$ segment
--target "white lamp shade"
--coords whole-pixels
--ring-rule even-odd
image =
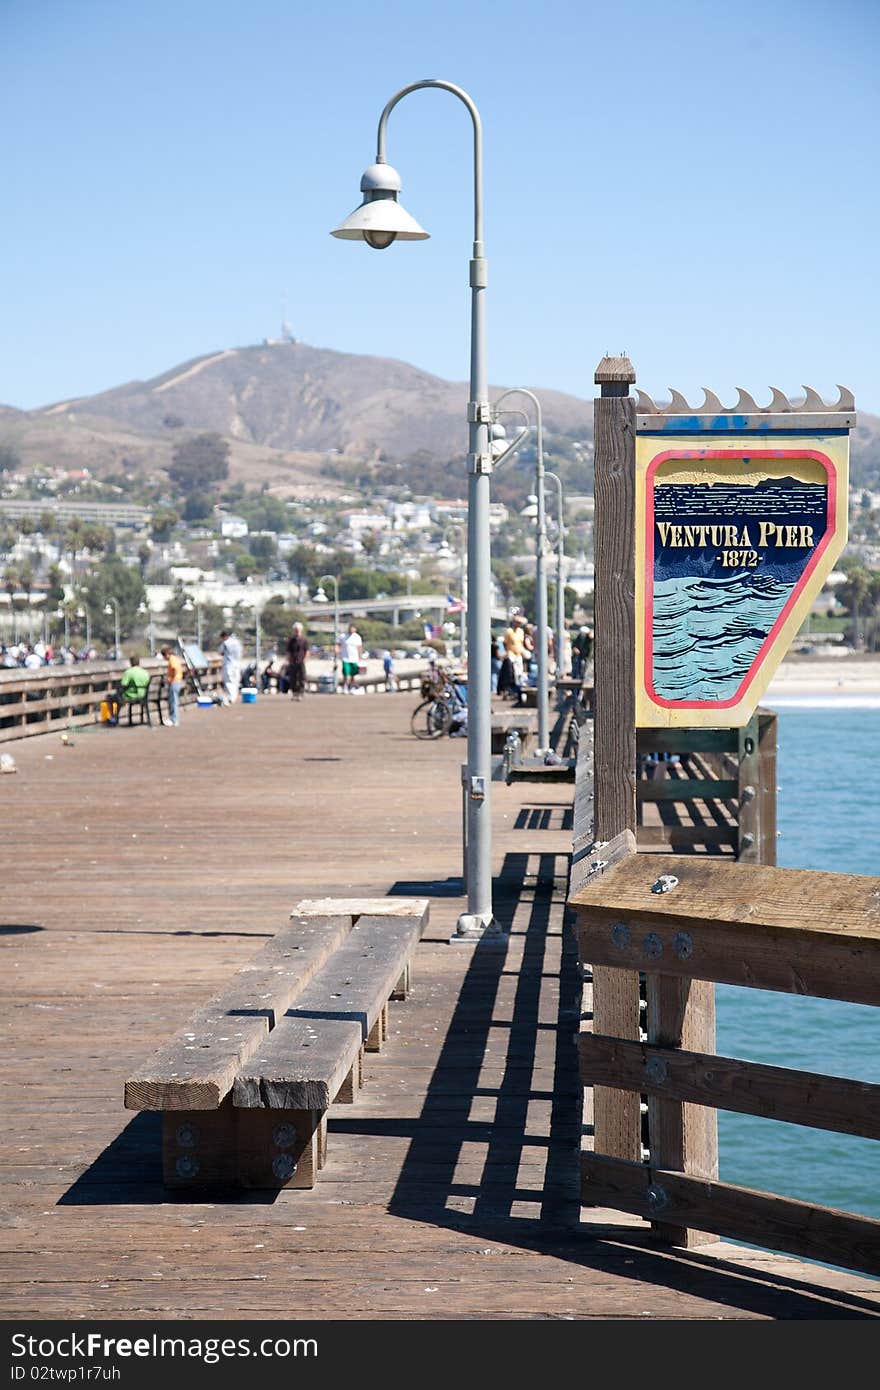
[[[386,196],[369,199],[355,209],[331,235],[340,239],[363,240],[367,234],[387,234],[397,240],[417,240],[428,239],[429,235],[400,205],[395,198]]]

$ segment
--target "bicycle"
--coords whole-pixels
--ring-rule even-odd
[[[434,667],[423,680],[421,686],[422,699],[413,712],[411,718],[411,732],[419,739],[435,739],[445,734],[450,734],[466,720],[467,703],[464,688],[455,684],[449,672]]]

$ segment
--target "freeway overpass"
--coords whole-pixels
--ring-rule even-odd
[[[328,586],[328,602],[318,604],[311,599],[303,601],[298,597],[299,589],[296,584],[281,582],[267,585],[195,583],[184,586],[196,604],[213,604],[231,608],[240,603],[249,608],[262,607],[274,596],[282,595],[287,603],[299,609],[307,619],[319,619],[334,612],[332,586]],[[389,617],[394,626],[420,616],[438,623],[447,617],[446,594],[407,594],[381,598],[348,600],[340,598],[339,607],[340,617],[355,619],[368,616]],[[147,585],[149,607],[157,614],[165,609],[174,592],[171,585]],[[508,610],[502,605],[493,605],[492,621],[505,621]]]

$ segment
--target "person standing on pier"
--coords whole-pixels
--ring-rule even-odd
[[[232,630],[224,630],[221,634],[219,649],[222,659],[221,680],[224,693],[222,701],[222,705],[230,705],[235,703],[238,697],[241,677],[241,666],[242,650],[241,643]]]
[[[161,654],[166,660],[166,681],[168,712],[168,717],[165,722],[170,726],[175,727],[179,726],[179,706],[183,680],[183,665],[181,656],[167,645],[161,648]]]
[[[308,646],[304,633],[304,628],[302,622],[295,622],[287,646],[287,667],[290,692],[293,698],[297,700],[301,700],[305,691],[306,671],[306,659]]]
[[[340,641],[340,654],[342,662],[343,688],[343,693],[352,694],[356,693],[355,678],[359,673],[360,660],[363,644],[362,639],[354,623],[349,623],[348,632]]]

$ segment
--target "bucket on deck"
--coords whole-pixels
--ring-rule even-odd
[[[257,700],[257,693],[256,689],[243,689],[241,692],[241,697],[242,703],[255,704]]]

